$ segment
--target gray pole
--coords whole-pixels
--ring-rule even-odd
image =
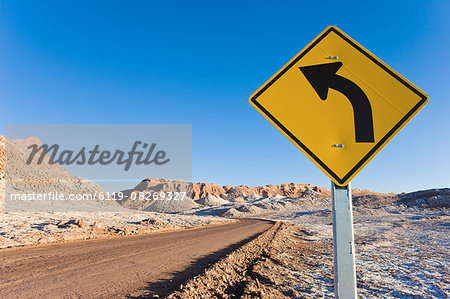
[[[334,255],[334,285],[335,297],[344,299],[351,298],[356,298],[356,281],[355,258],[355,253],[353,229],[352,204],[351,197],[351,191],[350,184],[344,187],[337,186],[332,181],[332,201],[333,223]]]

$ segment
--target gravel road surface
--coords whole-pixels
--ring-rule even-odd
[[[147,235],[127,236],[113,239],[78,242],[56,245],[36,246],[38,247],[4,249],[0,251],[1,260],[0,269],[0,298],[63,297],[91,298],[108,297],[137,297],[151,293],[163,296],[168,294],[188,279],[202,272],[205,267],[221,258],[272,226],[272,222],[256,220],[244,220],[228,224],[203,228]]]

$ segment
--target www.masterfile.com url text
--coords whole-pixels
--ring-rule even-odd
[[[9,194],[9,199],[13,201],[73,201],[112,200],[127,200],[127,199],[143,201],[160,200],[183,200],[185,197],[187,192],[173,192],[169,191],[161,192],[134,192],[129,194],[125,194],[122,192],[98,192],[98,191],[91,193],[70,193],[70,194],[51,191],[47,193],[38,193],[34,192],[28,193],[13,193]]]

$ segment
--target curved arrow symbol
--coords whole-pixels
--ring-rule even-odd
[[[343,66],[342,62],[331,63],[301,67],[299,67],[300,69],[321,99],[326,101],[329,88],[339,91],[347,97],[353,107],[356,142],[374,142],[374,136],[372,110],[370,103],[366,95],[360,87],[351,81],[336,74],[336,72]]]

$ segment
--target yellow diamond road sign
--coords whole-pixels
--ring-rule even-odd
[[[253,94],[249,102],[289,139],[339,186],[345,186],[393,137],[428,101],[428,96],[336,27],[331,26],[326,29]]]

